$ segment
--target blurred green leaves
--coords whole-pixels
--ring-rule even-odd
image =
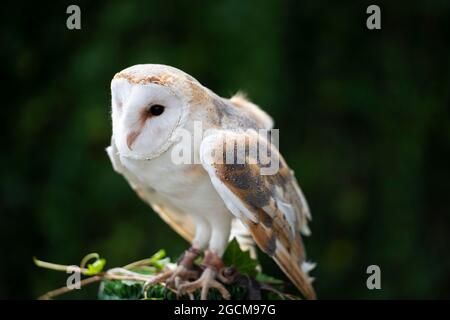
[[[450,7],[449,2],[438,0],[412,3],[393,1],[381,3],[383,19],[381,32],[369,32],[365,27],[365,7],[362,3],[278,1],[264,0],[257,3],[230,0],[217,2],[114,1],[105,2],[79,1],[82,14],[82,31],[68,31],[65,26],[67,1],[46,6],[36,3],[2,2],[1,57],[4,92],[0,114],[3,119],[0,162],[1,180],[0,240],[3,263],[0,272],[0,298],[31,298],[58,285],[60,280],[56,274],[37,274],[29,258],[34,255],[57,261],[73,261],[85,252],[98,251],[108,257],[108,265],[122,265],[163,247],[175,257],[189,246],[139,199],[123,179],[113,171],[104,150],[110,139],[110,80],[117,71],[136,63],[163,63],[180,68],[220,95],[227,97],[241,89],[273,116],[280,133],[281,152],[295,173],[312,209],[311,237],[304,240],[309,259],[319,264],[312,274],[320,298],[415,298],[448,297],[450,292],[450,259],[447,254],[449,215],[448,189],[450,154],[450,75],[448,38]],[[365,287],[365,269],[370,263],[382,266],[383,291],[369,291]],[[275,277],[283,277],[276,265],[261,253],[259,259],[265,271]],[[89,292],[81,290],[76,297],[89,297]]]

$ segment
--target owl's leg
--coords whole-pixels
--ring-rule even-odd
[[[205,255],[202,264],[205,268],[200,278],[193,282],[182,284],[179,288],[180,293],[191,293],[198,289],[201,289],[201,299],[206,301],[210,287],[218,290],[224,299],[229,300],[231,296],[230,294],[223,284],[217,280],[220,272],[223,269],[224,265],[221,258],[224,252],[229,239],[231,220],[223,217],[224,221],[218,221],[214,224],[209,245],[209,250],[205,250]]]
[[[196,247],[192,246],[187,250],[185,251],[179,261],[178,261],[176,269],[172,271],[170,277],[166,281],[166,286],[177,289],[179,287],[180,283],[186,281],[190,280],[197,279],[199,275],[199,271],[194,265],[195,259],[199,256],[200,252]]]
[[[211,232],[209,224],[205,219],[198,217],[196,220],[196,233],[192,245],[189,249],[185,251],[178,263],[177,267],[166,283],[170,287],[178,288],[182,282],[189,280],[197,279],[199,275],[199,270],[194,264],[195,260],[205,248],[209,241]]]

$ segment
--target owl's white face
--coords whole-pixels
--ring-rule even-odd
[[[119,152],[122,155],[137,159],[151,158],[159,154],[167,149],[174,134],[175,129],[180,125],[180,121],[184,109],[183,107],[184,101],[175,94],[169,87],[153,83],[143,84],[136,84],[128,82],[126,79],[113,79],[111,83],[113,135]]]

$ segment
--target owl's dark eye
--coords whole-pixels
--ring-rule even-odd
[[[157,104],[150,107],[149,112],[152,116],[157,116],[161,115],[164,111],[165,107],[161,105],[157,105]]]

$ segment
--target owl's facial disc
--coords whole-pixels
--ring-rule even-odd
[[[137,159],[150,159],[164,152],[171,144],[174,131],[179,125],[183,109],[183,101],[168,87],[153,83],[145,84],[132,84],[123,79],[114,79],[111,85],[112,91],[112,104],[113,134],[119,153],[124,156]]]

